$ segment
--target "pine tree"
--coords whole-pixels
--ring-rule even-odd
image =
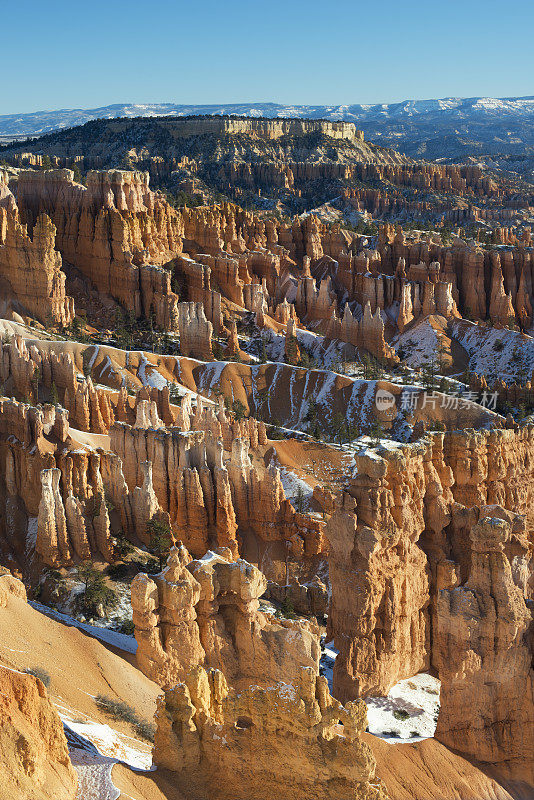
[[[155,519],[151,519],[147,525],[147,531],[150,541],[149,551],[158,558],[160,570],[162,570],[169,554],[173,541],[171,530],[167,524]]]
[[[59,396],[58,392],[57,387],[54,381],[52,381],[50,392],[51,397],[51,401],[53,405],[58,405],[59,403]]]
[[[82,584],[82,591],[78,598],[78,602],[85,614],[93,615],[97,613],[98,606],[102,606],[104,610],[114,607],[117,603],[117,596],[114,590],[107,585],[103,576],[90,562],[86,561],[79,565],[76,570],[76,577]]]

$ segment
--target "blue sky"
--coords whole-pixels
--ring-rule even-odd
[[[179,103],[268,102],[307,104],[389,102],[447,96],[491,96],[534,95],[534,61],[533,56],[534,0],[518,0],[508,3],[492,0],[409,0],[405,2],[345,0],[249,0],[174,0],[129,0],[51,0],[1,1],[2,75],[0,83],[0,114],[73,107],[95,107],[117,102],[175,102]]]

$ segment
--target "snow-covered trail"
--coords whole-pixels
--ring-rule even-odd
[[[121,792],[114,784],[112,780],[112,771],[115,761],[97,754],[93,755],[84,750],[73,747],[69,747],[70,754],[72,763],[78,775],[79,786],[76,800],[117,800],[120,796]]]
[[[117,800],[121,793],[112,781],[112,769],[115,764],[121,763],[137,771],[150,771],[154,768],[150,765],[152,760],[150,751],[136,749],[123,741],[124,737],[109,727],[89,720],[72,720],[60,712],[72,762],[78,775],[79,787],[76,800]]]

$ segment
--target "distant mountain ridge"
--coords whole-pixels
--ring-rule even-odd
[[[190,105],[167,103],[141,104],[116,104],[90,109],[62,109],[0,116],[0,136],[35,136],[63,128],[79,125],[93,119],[108,119],[116,117],[213,115],[232,115],[273,118],[280,117],[291,117],[359,122],[406,118],[430,114],[441,114],[460,118],[465,115],[474,114],[517,116],[525,117],[534,116],[534,96],[527,97],[493,98],[482,97],[466,98],[450,98],[423,100],[409,100],[388,104],[316,105],[286,105],[274,103],[249,103],[202,105]]]
[[[66,109],[0,116],[0,137],[5,140],[11,138],[37,137],[52,132],[81,125],[91,120],[124,117],[182,116],[197,115],[229,115],[272,118],[290,117],[352,122],[364,131],[366,139],[391,147],[411,157],[433,159],[459,159],[486,155],[525,156],[531,159],[534,155],[534,96],[498,98],[483,97],[412,100],[388,104],[318,105],[285,105],[274,103],[248,103],[205,105],[190,105],[167,103],[143,104],[115,104],[92,109]]]

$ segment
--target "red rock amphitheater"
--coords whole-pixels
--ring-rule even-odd
[[[355,127],[346,123],[197,119],[182,123],[181,137],[218,136],[272,148],[312,137],[360,152],[339,165],[343,214],[332,222],[323,208],[292,216],[241,208],[236,196],[190,207],[151,187],[156,154],[148,170],[99,169],[97,153],[51,153],[52,169],[42,169],[44,154],[12,154],[0,180],[0,573],[0,796],[60,800],[119,796],[139,800],[219,800],[314,797],[341,800],[521,800],[534,794],[533,598],[534,452],[534,254],[530,231],[517,212],[503,228],[512,186],[474,166],[429,164],[368,145]],[[278,185],[282,167],[244,161],[221,168],[223,182]],[[442,223],[424,231],[392,220],[392,209],[414,215],[429,203],[437,215],[471,206],[445,237]],[[285,162],[284,182],[296,193],[302,181],[337,181],[332,164]],[[468,235],[467,217],[494,220],[490,236]],[[352,209],[377,226],[375,233],[360,231],[343,216]],[[528,195],[514,195],[517,209],[528,209]],[[163,159],[159,177],[176,163]]]

